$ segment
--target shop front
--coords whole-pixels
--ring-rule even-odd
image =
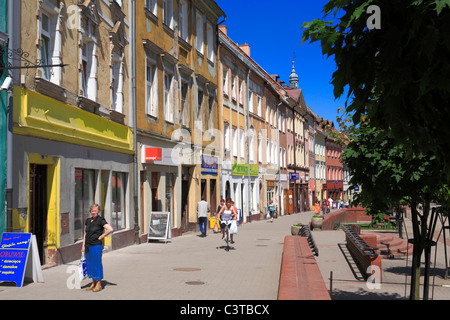
[[[41,264],[59,264],[79,259],[84,232],[84,222],[90,215],[89,207],[95,203],[100,205],[102,214],[115,231],[111,236],[105,238],[104,245],[108,248],[115,249],[134,243],[135,239],[133,204],[130,199],[133,156],[133,148],[132,133],[129,127],[23,88],[16,87],[14,93],[14,147],[13,151],[14,165],[13,186],[13,211],[12,224],[13,232],[28,232],[36,235]]]
[[[170,212],[170,220],[171,236],[177,236],[181,235],[181,210],[182,188],[182,169],[178,159],[178,154],[174,152],[171,144],[164,142],[141,137],[140,154],[140,194],[141,234],[141,241],[145,242],[148,233],[150,212]]]

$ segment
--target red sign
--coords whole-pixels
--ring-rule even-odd
[[[162,161],[162,149],[160,148],[156,148],[148,147],[146,148],[145,149],[145,161]]]

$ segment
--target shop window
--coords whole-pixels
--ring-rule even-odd
[[[112,186],[112,198],[111,219],[110,223],[114,230],[119,230],[125,228],[126,204],[126,197],[125,199],[127,182],[126,179],[126,173],[114,172],[112,174],[111,188]]]
[[[75,169],[75,202],[74,225],[74,236],[76,241],[83,239],[84,233],[84,223],[86,219],[90,216],[90,206],[95,203],[95,170]]]

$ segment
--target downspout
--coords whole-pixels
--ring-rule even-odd
[[[137,244],[141,243],[140,242],[139,237],[140,234],[139,229],[140,224],[139,219],[139,208],[138,201],[139,197],[138,178],[137,140],[137,127],[136,104],[136,1],[134,0],[130,2],[132,6],[131,23],[131,32],[132,36],[131,43],[131,63],[132,61],[131,71],[132,91],[131,89],[132,100],[131,109],[132,107],[133,142],[134,154],[133,158],[134,184],[134,219],[135,239]]]
[[[6,230],[8,232],[13,232],[13,215],[12,211],[13,203],[13,94],[11,88],[7,92],[8,107],[7,118],[7,135],[6,139],[7,149],[7,158],[6,165],[7,169],[6,186],[6,221],[7,219]],[[14,0],[8,0],[8,38],[14,41],[9,41],[8,46],[14,47],[15,41],[17,41],[15,32],[14,23],[15,19],[13,19],[14,11],[15,11],[13,7],[15,2]],[[16,77],[15,71],[11,71],[13,72],[13,84]]]
[[[250,165],[250,152],[254,151],[250,149],[250,136],[249,134],[250,130],[249,105],[249,87],[250,75],[251,69],[249,68],[247,75],[247,86],[246,84],[247,89],[246,91],[247,93],[245,102],[247,106],[247,112],[246,116],[247,120],[247,131],[248,145],[249,151],[247,156],[248,160],[248,183],[247,187],[248,205],[248,222],[251,222],[251,200],[250,200],[251,195],[250,188],[251,184]]]

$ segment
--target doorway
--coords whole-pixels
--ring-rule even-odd
[[[30,164],[30,188],[29,192],[30,206],[30,232],[36,236],[37,245],[41,264],[45,264],[45,252],[47,248],[47,222],[48,208],[47,185],[47,165]]]

